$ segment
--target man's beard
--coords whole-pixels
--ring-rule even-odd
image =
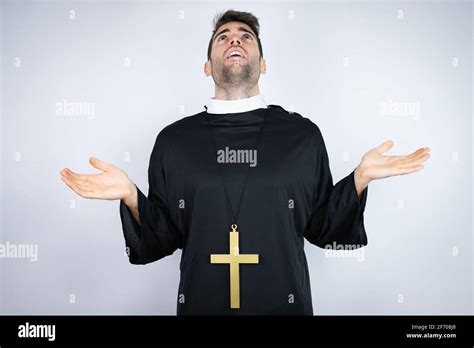
[[[242,66],[240,72],[236,73],[232,71],[233,67],[227,67],[223,64],[221,72],[222,82],[226,84],[233,84],[231,85],[240,84],[246,84],[251,81],[252,75],[253,70],[251,64],[247,64]]]
[[[217,71],[217,77],[219,84],[230,85],[236,86],[237,85],[248,85],[255,84],[258,80],[258,75],[255,70],[257,69],[258,63],[252,62],[252,61],[242,66],[239,72],[232,71],[234,68],[234,66],[224,66],[223,61],[219,61],[213,69],[215,71]],[[216,80],[216,78],[213,79]]]

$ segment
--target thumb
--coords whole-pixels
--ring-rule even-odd
[[[387,152],[387,151],[393,147],[394,143],[392,140],[387,140],[389,141],[386,141],[379,146],[378,145],[377,150],[381,153]]]
[[[91,165],[100,170],[105,171],[110,168],[110,165],[94,157],[90,157],[89,161]]]

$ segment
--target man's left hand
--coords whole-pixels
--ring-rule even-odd
[[[380,179],[392,176],[409,174],[423,169],[424,167],[421,163],[430,158],[429,152],[430,148],[420,148],[411,154],[404,156],[384,156],[383,154],[393,147],[394,142],[392,140],[388,140],[379,146],[371,150],[364,155],[354,174],[355,185],[359,195],[367,186],[369,182],[376,179]]]

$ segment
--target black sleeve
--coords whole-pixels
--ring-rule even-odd
[[[364,225],[363,215],[367,199],[368,187],[366,187],[359,197],[355,186],[354,175],[355,169],[347,176],[334,185],[329,165],[329,160],[324,140],[317,125],[313,144],[315,144],[316,162],[312,212],[304,232],[304,236],[310,243],[323,248],[327,246],[344,245],[348,248],[355,249],[367,245],[368,241]]]
[[[159,134],[151,155],[148,170],[149,193],[147,198],[137,186],[138,209],[141,225],[137,223],[129,209],[121,199],[120,204],[120,216],[126,245],[130,263],[135,264],[145,264],[153,262],[173,253],[178,248],[182,248],[182,239],[176,226],[172,220],[167,204],[164,172],[162,161],[162,144]]]

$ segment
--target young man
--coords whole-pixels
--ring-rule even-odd
[[[148,264],[171,254],[178,248],[183,249],[180,266],[181,276],[177,300],[177,314],[182,315],[191,314],[226,315],[313,314],[309,274],[304,249],[304,239],[317,246],[340,244],[353,248],[368,245],[363,220],[368,185],[371,180],[416,172],[424,167],[420,164],[429,157],[427,148],[422,148],[407,156],[383,156],[394,144],[388,141],[366,153],[357,168],[333,186],[325,144],[318,125],[296,113],[290,113],[277,105],[267,105],[260,94],[258,82],[260,74],[267,72],[259,32],[259,20],[250,13],[229,10],[218,18],[208,47],[208,59],[204,66],[205,76],[212,76],[215,84],[215,95],[206,106],[206,111],[181,119],[166,127],[158,134],[151,156],[148,170],[149,186],[148,197],[116,166],[91,158],[89,162],[103,173],[92,175],[78,174],[66,169],[61,171],[63,181],[81,197],[97,199],[120,199],[120,214],[130,262],[134,264]]]

